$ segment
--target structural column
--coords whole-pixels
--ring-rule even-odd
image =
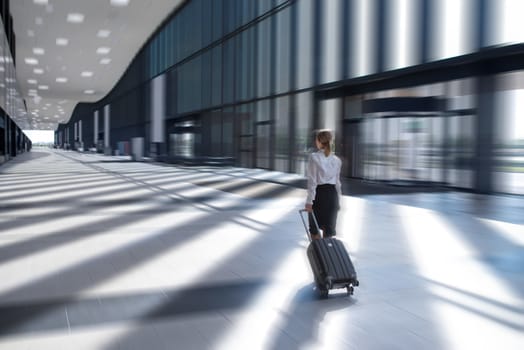
[[[476,143],[474,168],[475,174],[475,183],[474,188],[476,192],[483,193],[490,193],[493,189],[493,181],[494,159],[493,155],[494,139],[494,129],[495,125],[494,121],[495,87],[495,80],[494,76],[479,76],[477,84],[477,97],[478,95],[477,110]]]

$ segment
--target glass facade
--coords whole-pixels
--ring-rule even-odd
[[[0,21],[0,164],[21,153],[31,149],[32,143],[22,130],[27,129],[31,129],[35,122],[31,117],[28,118],[24,100],[17,80],[14,59],[15,55],[14,48],[14,43],[15,39],[12,26],[12,21],[8,21],[9,28],[4,25],[3,15],[11,16],[4,12]],[[31,98],[37,98],[35,94],[30,90]]]
[[[166,77],[166,149],[169,156],[232,157],[236,165],[302,173],[314,128],[329,128],[335,131],[337,153],[344,159],[344,176],[381,181],[419,181],[469,189],[477,189],[478,166],[476,159],[484,150],[478,147],[479,126],[491,122],[485,108],[480,112],[477,75],[444,78],[420,74],[425,78],[418,81],[403,70],[429,63],[470,54],[493,45],[523,43],[520,20],[514,16],[502,17],[521,9],[521,1],[482,1],[483,7],[475,0],[328,0],[191,0],[173,14],[152,37],[135,59],[121,81],[103,101],[93,104],[93,111],[106,104],[112,104],[111,129],[143,125],[144,137],[148,145],[147,125],[151,108],[147,105],[151,87],[148,81],[162,74]],[[519,161],[521,136],[509,133],[512,127],[497,128],[493,142],[500,146],[491,159],[490,171],[498,174],[522,173]],[[520,125],[519,113],[522,87],[502,89],[497,78],[492,90],[493,109],[504,111],[503,125]],[[330,86],[343,83],[352,86],[337,96],[319,98],[318,92]],[[400,82],[398,87],[382,87],[380,74],[394,71]],[[493,191],[514,192],[503,180],[497,180]],[[125,141],[126,131],[111,139],[112,144]],[[71,118],[73,123],[86,117],[79,112]],[[515,150],[510,152],[503,138],[509,138]],[[385,101],[393,103],[388,107],[374,108]],[[419,105],[426,102],[435,106],[429,109]],[[507,101],[518,107],[505,108]]]

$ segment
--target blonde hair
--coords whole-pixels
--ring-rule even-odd
[[[322,146],[322,148],[326,157],[330,155],[331,151],[331,147],[333,138],[332,132],[330,130],[324,129],[322,130],[318,130],[316,133],[316,139]]]

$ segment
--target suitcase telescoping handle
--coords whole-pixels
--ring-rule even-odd
[[[315,215],[313,211],[309,212],[305,209],[300,209],[299,212],[300,216],[302,221],[308,238],[311,243],[312,240],[311,235],[307,224],[304,218],[303,213],[307,213],[312,216],[314,222],[317,229],[317,232],[320,232],[320,229]]]

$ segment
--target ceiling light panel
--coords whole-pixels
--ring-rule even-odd
[[[129,0],[110,0],[110,4],[113,6],[118,7],[127,6],[129,4]]]
[[[107,54],[112,50],[108,47],[99,47],[96,51],[97,54]]]
[[[34,71],[33,72],[36,74],[43,74],[44,72],[44,70],[40,68],[36,68],[32,70]]]
[[[97,36],[101,38],[106,38],[110,36],[111,32],[110,30],[102,29],[97,32]]]
[[[56,82],[61,83],[65,83],[69,80],[65,77],[57,77],[56,80]]]
[[[84,15],[80,13],[71,13],[67,15],[67,21],[71,23],[82,23],[84,20]]]
[[[61,46],[67,46],[69,41],[67,40],[69,39],[63,38],[57,38],[56,41],[56,45]]]
[[[109,58],[103,58],[100,60],[100,64],[109,64],[111,61],[111,59]]]
[[[36,55],[44,55],[45,53],[45,49],[43,48],[33,48],[33,53]]]
[[[84,77],[91,77],[93,76],[93,72],[89,71],[85,71],[81,73],[81,76]]]
[[[40,5],[46,5],[48,4],[48,0],[33,0],[34,3]]]
[[[25,63],[29,65],[38,65],[39,62],[38,61],[36,58],[28,57],[24,59]]]

